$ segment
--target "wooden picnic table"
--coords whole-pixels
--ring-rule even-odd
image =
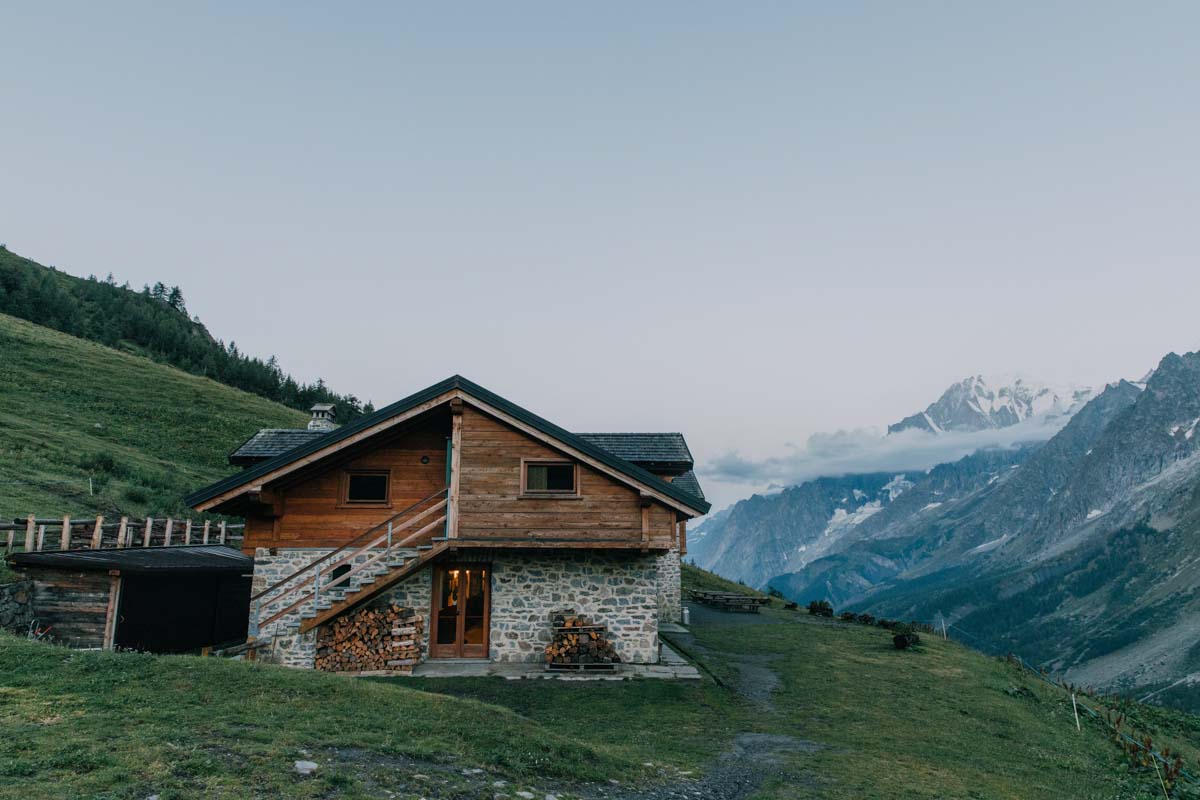
[[[735,592],[700,590],[690,590],[690,597],[704,604],[723,609],[758,613],[761,607],[770,603],[770,598],[747,595]]]

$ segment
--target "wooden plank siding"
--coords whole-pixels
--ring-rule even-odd
[[[675,512],[656,499],[642,499],[642,492],[585,464],[578,464],[578,497],[522,497],[522,460],[563,460],[567,456],[524,432],[465,402],[461,407],[461,445],[457,450],[458,505],[453,511],[458,540],[469,546],[639,548],[661,550],[676,545]],[[393,436],[381,436],[375,444],[364,442],[352,453],[293,477],[263,487],[262,515],[247,514],[242,548],[249,555],[258,547],[338,547],[447,485],[446,441],[452,429],[451,417],[440,415]],[[340,502],[344,470],[391,470],[390,501],[387,508],[350,506]],[[648,502],[645,533],[643,537],[643,502]]]
[[[105,646],[113,581],[107,572],[75,571],[52,568],[39,568],[27,567],[22,569],[33,582],[34,590],[33,602],[39,627],[48,627],[50,637],[56,641],[75,647],[98,648]]]
[[[402,511],[407,507],[446,486],[446,441],[449,430],[448,420],[440,417],[428,420],[393,437],[381,437],[377,446],[359,450],[347,459],[342,459],[292,482],[268,486],[279,516],[247,516],[242,550],[250,554],[258,547],[338,547]],[[377,470],[390,469],[389,502],[386,507],[375,506],[359,507],[341,503],[344,470]]]
[[[507,546],[544,546],[568,541],[599,547],[642,547],[642,508],[640,492],[585,465],[578,465],[578,497],[531,498],[521,496],[521,459],[563,459],[561,453],[468,405],[463,412],[458,533],[459,539],[479,544],[492,540]],[[670,546],[674,536],[671,511],[655,501],[649,509],[649,547],[662,550]]]

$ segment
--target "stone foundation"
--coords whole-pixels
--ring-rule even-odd
[[[623,661],[630,663],[657,663],[659,658],[658,621],[679,619],[679,552],[658,556],[631,551],[569,551],[491,553],[491,591],[490,660],[501,662],[541,662],[544,648],[551,638],[550,617],[553,611],[570,608],[608,627],[610,637]],[[256,551],[252,593],[256,593],[331,551],[327,548],[277,548],[274,555],[264,547]],[[380,595],[376,602],[391,602],[415,609],[425,622],[421,643],[423,658],[429,655],[433,569],[423,568]],[[260,638],[275,638],[271,651],[261,650],[259,658],[288,666],[312,669],[316,655],[316,633],[286,634],[273,623],[260,630]],[[262,607],[259,618],[264,620],[295,598]],[[482,560],[463,553],[464,561]]]
[[[295,620],[295,615],[289,614],[270,624],[259,629],[259,638],[273,639],[272,648],[259,650],[258,659],[296,668],[313,669],[316,651],[316,630],[305,633],[285,633],[282,623]],[[252,595],[258,593],[282,579],[333,551],[333,548],[274,548],[274,555],[269,548],[258,548],[255,553],[255,564],[252,583]],[[413,591],[413,602],[404,602],[421,612],[428,624],[430,598],[428,570],[422,570],[400,583],[400,589],[407,587],[414,581],[419,584],[423,578],[425,588],[423,601],[417,602],[421,592]],[[296,600],[296,596],[290,596],[263,606],[259,611],[259,619],[264,620]],[[353,560],[339,563],[359,564],[372,556],[365,554]],[[401,550],[396,553],[410,556],[416,554],[416,550]],[[330,577],[322,572],[322,584]],[[310,577],[311,573],[305,573],[300,580]],[[427,650],[427,638],[421,645]],[[384,597],[391,597],[392,593],[385,593]]]
[[[657,584],[658,569],[655,556],[617,551],[571,551],[540,554],[529,551],[493,560],[490,659],[500,662],[541,662],[544,648],[551,638],[550,617],[552,612],[568,607],[608,628],[609,635],[623,661],[633,663],[657,663],[659,654],[658,630],[659,610]]]
[[[666,622],[677,623],[681,622],[681,575],[680,554],[677,549],[672,549],[665,554],[657,558],[657,591],[660,622]]]
[[[33,591],[33,582],[28,580],[22,580],[11,583],[0,585],[0,628],[22,636],[27,635],[30,625],[34,618],[32,609]]]

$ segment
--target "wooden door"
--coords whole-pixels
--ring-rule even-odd
[[[461,563],[435,567],[433,593],[433,620],[430,641],[430,657],[435,658],[488,658],[488,634],[490,623],[490,566],[485,564],[469,564]]]

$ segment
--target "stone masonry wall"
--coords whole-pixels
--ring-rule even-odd
[[[33,585],[31,581],[22,580],[0,586],[0,629],[7,630],[22,636],[28,633],[30,623],[33,619],[32,603],[33,595]]]
[[[664,622],[679,623],[681,619],[681,575],[680,554],[678,549],[671,549],[665,554],[657,558],[658,576],[657,580],[659,612],[660,621]]]
[[[313,669],[316,651],[316,630],[302,634],[286,632],[282,623],[296,619],[295,614],[288,614],[271,624],[260,628],[259,638],[274,638],[274,643],[270,651],[260,650],[258,658],[287,666]],[[274,555],[269,548],[257,548],[255,554],[255,563],[252,585],[252,594],[256,594],[289,575],[331,552],[334,548],[276,548]],[[408,604],[422,612],[428,629],[429,603],[429,570],[421,570],[400,584],[400,588],[408,587],[410,583],[424,581],[425,589],[423,602],[417,603],[420,592],[410,592],[414,603]],[[261,606],[258,619],[263,620],[295,601],[296,597],[291,595]],[[352,562],[338,562],[358,564],[367,559],[369,555],[362,555]],[[414,555],[416,550],[402,550],[397,554]],[[397,589],[383,593],[390,598]],[[298,580],[310,577],[312,573],[305,573]],[[322,584],[328,579],[328,575],[322,574]],[[285,586],[294,585],[294,580]],[[252,605],[250,614],[255,613]],[[272,596],[279,596],[278,590]]]
[[[613,551],[537,552],[526,551],[507,554],[492,559],[490,660],[506,662],[541,662],[544,647],[550,638],[550,617],[552,612],[569,607],[608,627],[611,640],[623,660],[630,663],[657,663],[659,650],[658,629],[661,608],[679,610],[679,561],[677,552],[663,556]],[[266,547],[256,550],[252,593],[256,593],[331,551],[327,549],[278,548],[273,556]],[[432,569],[425,567],[380,595],[380,602],[392,602],[415,609],[425,622],[421,645],[422,657],[428,657],[431,620]],[[286,633],[280,628],[270,653],[261,650],[259,658],[292,667],[313,669],[316,646],[315,630],[306,634]],[[259,619],[265,619],[291,601],[287,600],[262,607]],[[275,623],[260,630],[260,637],[271,637]]]
[[[529,551],[493,560],[490,653],[492,661],[513,662],[541,662],[544,648],[551,638],[550,617],[552,612],[568,607],[608,627],[610,637],[623,661],[633,663],[657,663],[659,651],[658,632],[659,613],[657,556],[614,551],[534,553]]]

